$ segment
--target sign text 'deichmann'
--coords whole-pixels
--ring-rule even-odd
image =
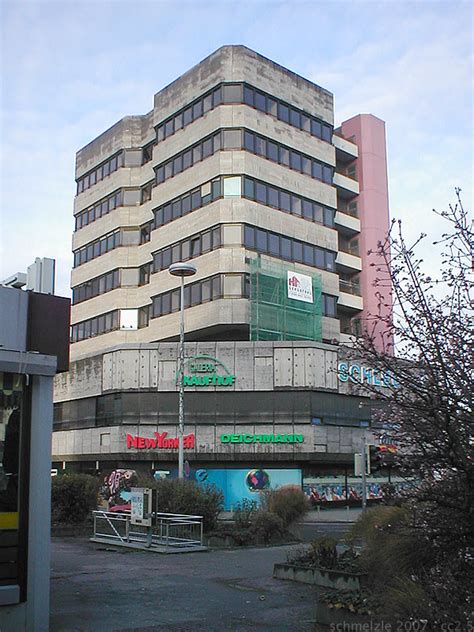
[[[304,443],[304,435],[298,434],[258,434],[242,433],[240,434],[222,434],[220,438],[222,443]]]

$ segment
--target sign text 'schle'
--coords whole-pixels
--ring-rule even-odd
[[[398,387],[399,385],[393,374],[389,371],[384,372],[372,367],[365,367],[355,363],[350,365],[348,362],[340,362],[338,365],[338,379],[342,382],[350,382],[363,385],[379,386],[383,388]]]

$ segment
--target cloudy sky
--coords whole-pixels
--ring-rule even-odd
[[[387,122],[391,215],[402,220],[407,234],[413,238],[422,230],[436,237],[443,229],[431,208],[442,210],[454,199],[454,187],[462,187],[465,206],[472,208],[473,145],[472,141],[473,5],[472,1],[337,1],[328,2],[289,0],[282,2],[252,0],[235,2],[198,0],[183,2],[89,0],[85,1],[0,0],[1,46],[1,84],[0,279],[23,269],[39,255],[57,258],[57,294],[69,295],[75,152],[123,116],[148,112],[152,108],[153,94],[223,44],[244,44],[335,93],[336,124],[360,112],[371,112]],[[434,267],[438,261],[427,244],[424,253]]]

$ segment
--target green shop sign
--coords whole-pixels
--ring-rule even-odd
[[[242,434],[222,434],[220,438],[221,443],[304,443],[304,435],[298,434],[250,434],[244,433]]]
[[[186,358],[183,379],[183,385],[187,386],[204,387],[208,386],[223,387],[228,387],[234,385],[236,381],[236,376],[232,374],[222,362],[215,358],[206,354],[202,354]],[[179,381],[179,372],[177,381]]]

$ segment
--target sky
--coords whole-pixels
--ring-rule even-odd
[[[443,210],[455,201],[455,187],[461,187],[464,207],[472,209],[473,171],[473,3],[469,1],[357,1],[333,0],[329,2],[289,0],[282,2],[261,0],[208,2],[201,0],[182,2],[95,0],[84,1],[0,0],[1,140],[0,203],[0,280],[27,267],[37,256],[56,258],[57,294],[69,296],[73,215],[75,152],[124,116],[150,112],[155,93],[224,44],[243,44],[335,93],[335,125],[355,114],[369,112],[386,121],[388,156],[390,209],[392,218],[400,219],[409,242],[422,231],[429,235],[420,252],[429,266],[436,269],[440,261],[431,244],[446,228],[432,209]]]

